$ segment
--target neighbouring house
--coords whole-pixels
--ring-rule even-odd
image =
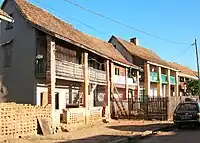
[[[140,97],[147,97],[143,95],[146,95],[150,97],[161,97],[178,96],[178,89],[179,85],[178,74],[179,70],[175,68],[172,67],[172,66],[162,59],[155,53],[150,49],[144,48],[139,45],[139,39],[135,38],[130,38],[130,42],[115,36],[113,36],[109,39],[109,43],[113,44],[113,45],[124,57],[127,61],[144,69],[144,72],[139,74],[141,77],[139,81],[139,85],[137,90],[139,93]]]
[[[115,86],[119,89],[119,94],[123,95],[120,98],[127,98],[129,89],[130,89],[130,92],[137,88],[139,76],[137,76],[138,71],[142,71],[140,67],[128,62],[111,44],[97,38],[88,35],[76,29],[71,25],[57,18],[48,12],[24,0],[4,0],[1,8],[15,19],[15,23],[14,23],[8,27],[7,23],[3,22],[2,25],[3,40],[12,40],[6,47],[9,51],[9,55],[5,55],[5,59],[7,58],[4,65],[5,75],[5,84],[8,88],[9,92],[8,98],[13,101],[20,103],[26,103],[40,105],[52,104],[54,108],[52,108],[52,117],[58,125],[61,116],[64,123],[71,124],[88,122],[102,117],[103,107],[106,107],[106,114],[109,118],[110,110],[110,94]]]
[[[179,92],[180,96],[183,96],[186,92],[186,88],[187,90],[186,85],[187,81],[192,79],[194,80],[198,80],[198,75],[197,71],[195,71],[186,66],[173,62],[169,62],[170,65],[175,68],[181,71],[179,73],[178,71],[179,83]]]
[[[2,84],[3,80],[4,65],[3,60],[4,62],[4,53],[6,53],[6,49],[2,48],[2,46],[4,46],[11,41],[3,41],[5,42],[1,42],[0,45],[0,102],[5,102],[6,100],[6,96],[8,92],[7,93],[7,88]],[[6,13],[6,12],[1,9],[0,10],[0,25],[1,27],[1,22],[2,20],[8,23],[9,24],[13,23],[14,21],[15,20]],[[0,40],[1,38],[1,30],[0,32]]]
[[[15,20],[6,13],[6,12],[1,9],[0,10],[0,25],[1,27],[1,22],[2,20],[8,24],[9,25],[10,24],[11,25],[14,21]],[[0,56],[0,74],[2,77],[3,71],[4,68],[3,67],[4,63],[3,65],[4,51],[5,50],[1,48],[2,46],[10,42],[11,41],[3,41],[1,40],[0,47],[0,52],[1,50],[0,54],[3,54],[1,55]],[[2,35],[0,30],[0,40],[1,38],[1,34]],[[1,81],[1,76],[0,79]]]

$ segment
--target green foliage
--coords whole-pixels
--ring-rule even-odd
[[[186,85],[187,89],[186,90],[187,94],[192,95],[196,95],[194,96],[199,95],[200,95],[199,87],[198,82],[198,80],[191,80],[187,81]]]

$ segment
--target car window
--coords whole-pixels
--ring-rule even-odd
[[[178,108],[177,106],[177,111],[199,111],[198,105],[194,103],[182,103],[184,104],[179,104]]]

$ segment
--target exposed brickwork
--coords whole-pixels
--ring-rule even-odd
[[[20,137],[32,135],[36,135],[37,133],[37,118],[44,119],[48,122],[48,123],[51,128],[51,106],[49,105],[45,107],[35,106],[34,106],[27,104],[6,103],[5,103],[0,103],[0,139],[1,137],[5,138],[9,137],[11,138],[16,137]]]

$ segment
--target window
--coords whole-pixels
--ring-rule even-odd
[[[119,68],[115,68],[115,75],[119,75]]]
[[[7,22],[6,26],[6,30],[8,30],[13,28],[13,23],[11,22]],[[8,15],[11,17],[13,17],[13,15],[11,14]]]
[[[4,67],[7,68],[5,67],[10,67],[11,66],[12,58],[12,43],[13,42],[9,43],[3,46],[4,48]]]
[[[116,45],[112,45],[116,48],[115,49],[117,48]]]
[[[59,93],[56,93],[55,96],[55,109],[59,109]]]

